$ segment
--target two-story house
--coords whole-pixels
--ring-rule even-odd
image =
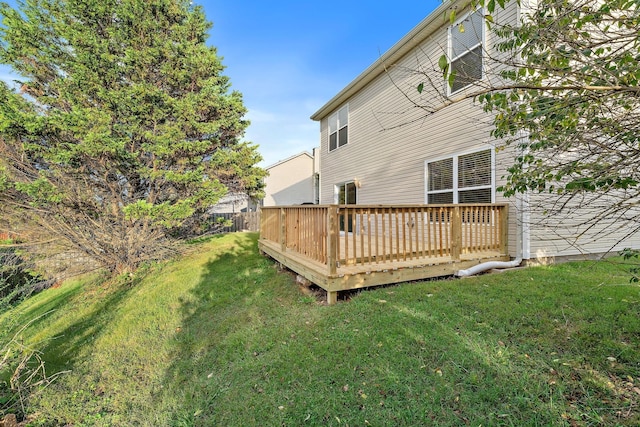
[[[572,210],[570,217],[548,216],[554,202],[549,195],[527,194],[507,199],[497,190],[516,154],[512,148],[497,150],[505,142],[491,138],[492,119],[473,98],[463,98],[496,77],[497,61],[491,61],[501,54],[495,51],[496,37],[485,25],[483,9],[473,9],[469,0],[446,1],[310,117],[320,123],[320,203],[391,204],[510,203],[509,252],[512,258],[536,259],[584,257],[640,246],[640,237],[624,227],[604,229],[587,220],[595,214],[588,208]],[[531,2],[511,2],[492,16],[496,23],[517,23]],[[438,63],[444,53],[448,59],[449,70],[459,74],[451,86],[446,82]],[[419,94],[417,85],[425,83],[425,89]],[[455,10],[455,20],[451,22],[451,12]]]

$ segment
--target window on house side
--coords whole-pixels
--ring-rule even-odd
[[[348,141],[348,106],[345,106],[329,117],[329,151],[332,151],[339,147],[346,145]]]
[[[492,179],[491,150],[486,150],[464,155],[458,157],[458,199],[457,203],[492,203],[492,190],[493,186]]]
[[[315,173],[314,176],[314,201],[315,205],[320,204],[320,177],[319,173]]]
[[[492,155],[490,149],[452,157],[427,163],[427,204],[468,203],[492,203],[494,186],[492,169]]]
[[[428,204],[448,204],[453,203],[453,197],[454,193],[453,188],[453,158],[449,158],[429,163],[427,164],[428,200]]]
[[[450,63],[449,72],[455,75],[454,77],[453,84],[450,88],[450,93],[454,93],[468,86],[474,82],[482,78],[483,66],[482,53],[484,36],[483,38],[484,18],[482,10],[478,10],[471,13],[449,29],[449,35]]]
[[[346,204],[356,204],[357,200],[357,191],[356,186],[354,182],[348,182],[341,184],[337,185],[337,198],[336,202],[341,205]]]
[[[341,205],[352,205],[357,203],[357,188],[354,182],[348,182],[336,185],[336,202]],[[347,215],[340,215],[339,220],[339,227],[340,231],[344,231],[353,232],[353,224],[355,217],[349,214]]]

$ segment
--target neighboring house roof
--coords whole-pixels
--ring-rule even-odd
[[[266,168],[268,175],[264,178],[265,188],[265,196],[263,199],[263,206],[288,205],[294,205],[306,203],[312,203],[317,200],[317,194],[316,178],[314,175],[317,171],[316,160],[312,154],[305,151],[280,161]]]
[[[438,29],[450,23],[449,18],[451,10],[459,10],[469,4],[471,0],[453,0],[446,1],[430,14],[399,41],[341,91],[310,117],[317,122],[331,113],[345,102],[352,96],[381,74],[385,72],[386,68],[393,64],[417,46]]]
[[[265,167],[265,171],[276,167],[280,165],[288,162],[298,157],[305,155],[312,159],[313,159],[313,155],[306,151],[299,153],[282,160],[279,161],[269,166]]]

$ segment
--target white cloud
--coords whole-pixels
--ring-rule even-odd
[[[326,100],[317,101],[325,96],[318,93],[323,90],[321,85],[314,84],[314,76],[306,71],[294,60],[279,60],[277,66],[252,62],[251,71],[246,74],[229,74],[236,87],[243,92],[245,103],[249,111],[247,117],[251,122],[246,135],[247,139],[259,145],[259,150],[264,159],[263,166],[267,166],[304,151],[312,151],[319,143],[319,125],[309,118]]]
[[[246,118],[252,122],[252,123],[256,122],[263,123],[273,122],[277,121],[278,117],[277,115],[273,113],[268,111],[264,111],[257,109],[248,109],[248,114],[247,112]]]
[[[259,145],[259,151],[264,158],[263,165],[269,165],[303,151],[311,151],[319,142],[317,129],[317,125],[312,122],[307,125],[300,125],[299,119],[289,118],[285,115],[276,120],[268,121],[264,121],[254,120],[248,129],[246,135],[247,140],[251,141]]]

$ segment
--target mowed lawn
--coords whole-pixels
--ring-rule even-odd
[[[45,388],[35,389],[24,405],[32,425],[187,426],[640,426],[640,285],[629,282],[628,268],[614,262],[584,262],[523,269],[465,279],[410,283],[356,293],[330,307],[301,292],[292,275],[280,272],[272,261],[258,255],[256,234],[229,234],[192,245],[189,254],[177,260],[150,268],[142,280],[105,282],[98,276],[69,281],[39,294],[0,317],[0,348],[23,327],[11,349],[20,343],[40,352],[48,376],[65,371]],[[7,385],[11,372],[3,371],[0,386],[0,408],[10,406]]]

